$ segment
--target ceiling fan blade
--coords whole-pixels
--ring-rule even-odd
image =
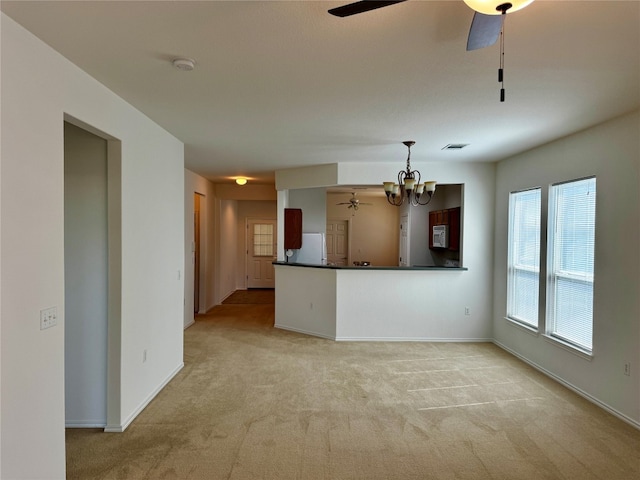
[[[365,0],[345,5],[328,10],[328,13],[340,17],[345,17],[366,12],[406,1],[407,0],[393,0],[389,1],[381,0]]]
[[[468,39],[466,50],[470,51],[490,46],[496,43],[499,37],[502,25],[502,15],[487,15],[476,12],[474,15],[470,29]]]

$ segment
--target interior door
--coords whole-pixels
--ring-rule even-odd
[[[348,230],[349,220],[333,220],[331,219],[327,221],[326,230],[326,237],[327,259],[328,264],[340,266],[347,266],[349,263],[349,251]]]
[[[247,222],[247,288],[275,288],[275,270],[272,263],[276,258],[276,243],[277,221],[274,219],[249,219]]]

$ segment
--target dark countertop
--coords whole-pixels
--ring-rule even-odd
[[[273,264],[280,266],[301,267],[340,270],[375,270],[398,271],[405,271],[409,270],[414,271],[432,271],[434,270],[441,271],[445,270],[450,271],[466,271],[469,269],[465,267],[426,266],[409,266],[405,267],[393,266],[343,266],[329,265],[311,264],[280,261],[274,261]]]

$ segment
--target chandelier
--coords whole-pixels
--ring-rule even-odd
[[[386,196],[389,203],[396,206],[401,206],[405,201],[412,206],[425,205],[429,203],[436,189],[436,181],[427,181],[421,184],[421,173],[417,170],[411,170],[410,160],[411,148],[415,143],[414,141],[404,141],[403,143],[408,149],[408,154],[406,166],[406,171],[399,171],[397,183],[391,181],[383,183]]]

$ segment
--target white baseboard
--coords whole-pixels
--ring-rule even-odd
[[[420,337],[336,337],[335,341],[369,342],[421,342],[442,343],[446,342],[451,343],[485,343],[494,341],[488,338],[442,338]]]
[[[635,428],[640,430],[640,422],[633,419],[622,413],[588,393],[566,381],[552,372],[546,369],[509,348],[494,339],[493,343],[497,346],[526,363],[540,372],[574,392],[599,407]]]
[[[177,368],[172,372],[169,375],[145,400],[143,400],[140,404],[124,422],[120,425],[107,425],[104,429],[105,432],[112,433],[122,433],[144,409],[184,366],[182,361]]]
[[[66,422],[65,424],[65,428],[106,428],[106,424],[103,422],[89,423],[91,422]]]
[[[336,340],[337,339],[333,336],[328,335],[306,330],[293,327],[288,327],[290,326],[274,323],[274,328],[290,331],[303,334],[332,340]]]
[[[280,329],[317,337],[324,338],[336,341],[367,342],[427,342],[472,343],[490,343],[494,340],[490,338],[442,338],[420,337],[368,337],[334,336],[329,335],[276,323],[274,327]]]
[[[185,330],[191,326],[195,324],[195,319],[191,319],[189,323],[184,326],[184,330]]]

